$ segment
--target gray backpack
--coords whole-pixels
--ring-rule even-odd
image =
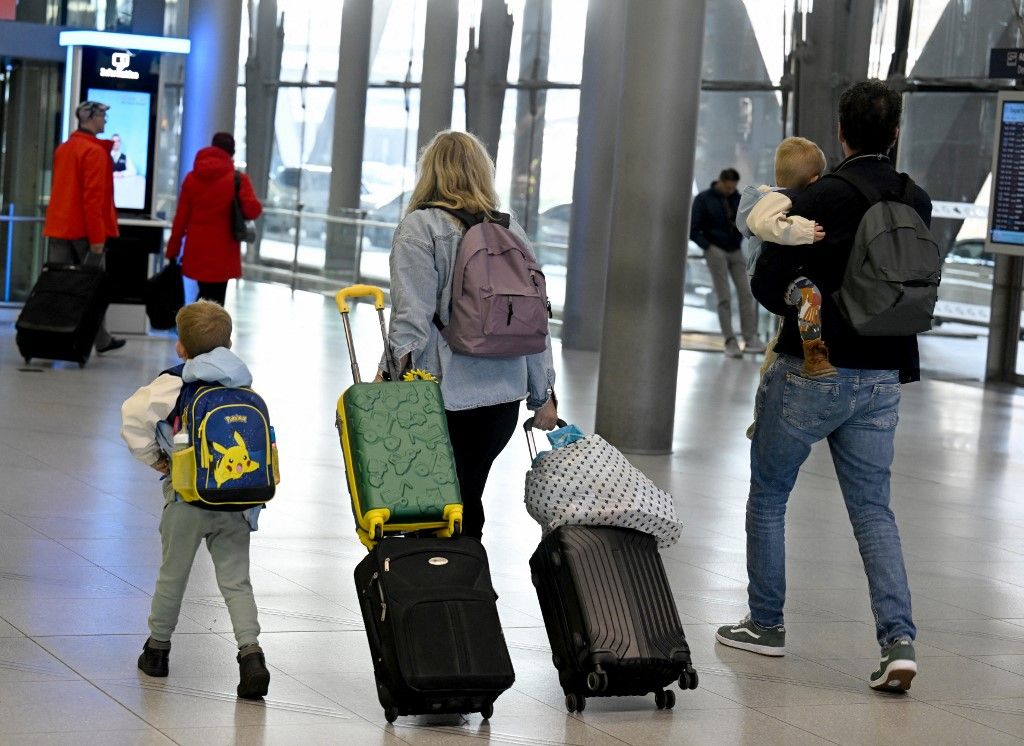
[[[943,261],[937,245],[921,217],[909,204],[913,182],[907,174],[901,174],[902,194],[883,194],[878,187],[853,172],[838,172],[831,175],[844,181],[856,189],[870,204],[857,229],[841,287],[833,296],[841,314],[857,333],[864,336],[907,336],[931,329]]]
[[[501,212],[489,217],[441,207],[466,225],[467,229],[459,244],[453,273],[451,312],[447,327],[436,314],[433,321],[453,351],[463,354],[481,357],[514,357],[542,352],[546,348],[551,308],[547,298],[545,277],[531,250],[510,228],[510,216]]]

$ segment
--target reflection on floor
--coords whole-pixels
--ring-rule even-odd
[[[656,711],[651,697],[591,701],[582,717],[566,715],[526,564],[540,534],[521,506],[527,447],[518,436],[498,461],[488,488],[486,541],[517,677],[514,688],[497,701],[494,717],[403,718],[387,727],[375,698],[371,667],[352,584],[352,570],[363,551],[354,537],[333,415],[337,395],[351,380],[337,313],[327,299],[274,287],[242,284],[227,303],[237,317],[236,349],[248,360],[275,419],[284,475],[281,491],[253,538],[253,577],[272,680],[265,704],[237,702],[233,639],[205,549],[199,551],[174,643],[169,679],[149,679],[135,669],[161,551],[156,529],[162,503],[151,471],[132,461],[117,434],[119,404],[134,388],[174,361],[170,337],[132,339],[125,351],[93,359],[83,371],[72,365],[22,364],[10,322],[0,326],[0,743],[125,744],[183,743],[516,744],[850,743],[1020,743],[1024,718],[1024,397],[931,380],[905,388],[893,485],[914,598],[921,672],[907,697],[870,692],[865,679],[877,661],[865,579],[827,450],[815,448],[792,497],[788,521],[788,655],[774,660],[713,645],[713,628],[745,614],[744,506],[748,475],[745,437],[759,361],[691,351],[680,353],[674,454],[634,459],[656,482],[673,492],[686,527],[681,543],[663,554],[702,683],[696,692],[679,692],[675,711]],[[597,364],[593,354],[558,352],[562,414],[587,429],[594,423]],[[380,353],[374,314],[355,313],[365,376]]]

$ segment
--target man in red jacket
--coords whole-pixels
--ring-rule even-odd
[[[96,138],[105,130],[107,105],[86,100],[76,108],[78,128],[54,153],[51,193],[43,233],[48,239],[48,262],[105,267],[105,245],[107,240],[119,235],[113,195],[113,166],[110,154],[113,142]],[[119,349],[125,345],[125,340],[111,337],[102,323],[95,339],[96,351],[101,353]]]

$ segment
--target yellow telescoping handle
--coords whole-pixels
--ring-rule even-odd
[[[358,364],[355,358],[355,352],[348,315],[350,311],[349,299],[361,297],[372,297],[377,311],[380,328],[384,344],[386,366],[391,380],[396,381],[398,372],[393,358],[388,340],[387,331],[384,319],[384,292],[380,287],[359,284],[346,287],[336,293],[335,298],[338,309],[342,317],[353,377],[355,384],[361,381]]]
[[[338,309],[341,314],[347,314],[350,310],[348,299],[363,297],[374,297],[374,307],[379,311],[384,310],[384,293],[381,288],[374,286],[359,284],[346,287],[340,290],[336,293],[335,298]]]

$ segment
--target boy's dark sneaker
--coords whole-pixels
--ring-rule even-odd
[[[245,699],[262,699],[267,693],[269,688],[270,674],[265,664],[265,660],[262,650],[257,646],[252,646],[251,652],[247,650],[244,655],[240,650],[237,656],[240,674],[240,682],[237,688],[237,697]]]
[[[138,659],[138,668],[150,677],[167,677],[169,672],[169,667],[168,663],[169,655],[169,649],[157,649],[151,648],[147,639],[142,653]]]
[[[716,634],[716,640],[724,645],[764,655],[777,657],[785,655],[785,630],[783,625],[772,627],[764,627],[754,622],[748,614],[744,619],[734,625],[727,625],[719,628]]]
[[[917,672],[916,654],[912,642],[906,639],[897,641],[882,651],[879,669],[870,675],[870,687],[877,690],[901,693],[910,689],[911,683]]]

